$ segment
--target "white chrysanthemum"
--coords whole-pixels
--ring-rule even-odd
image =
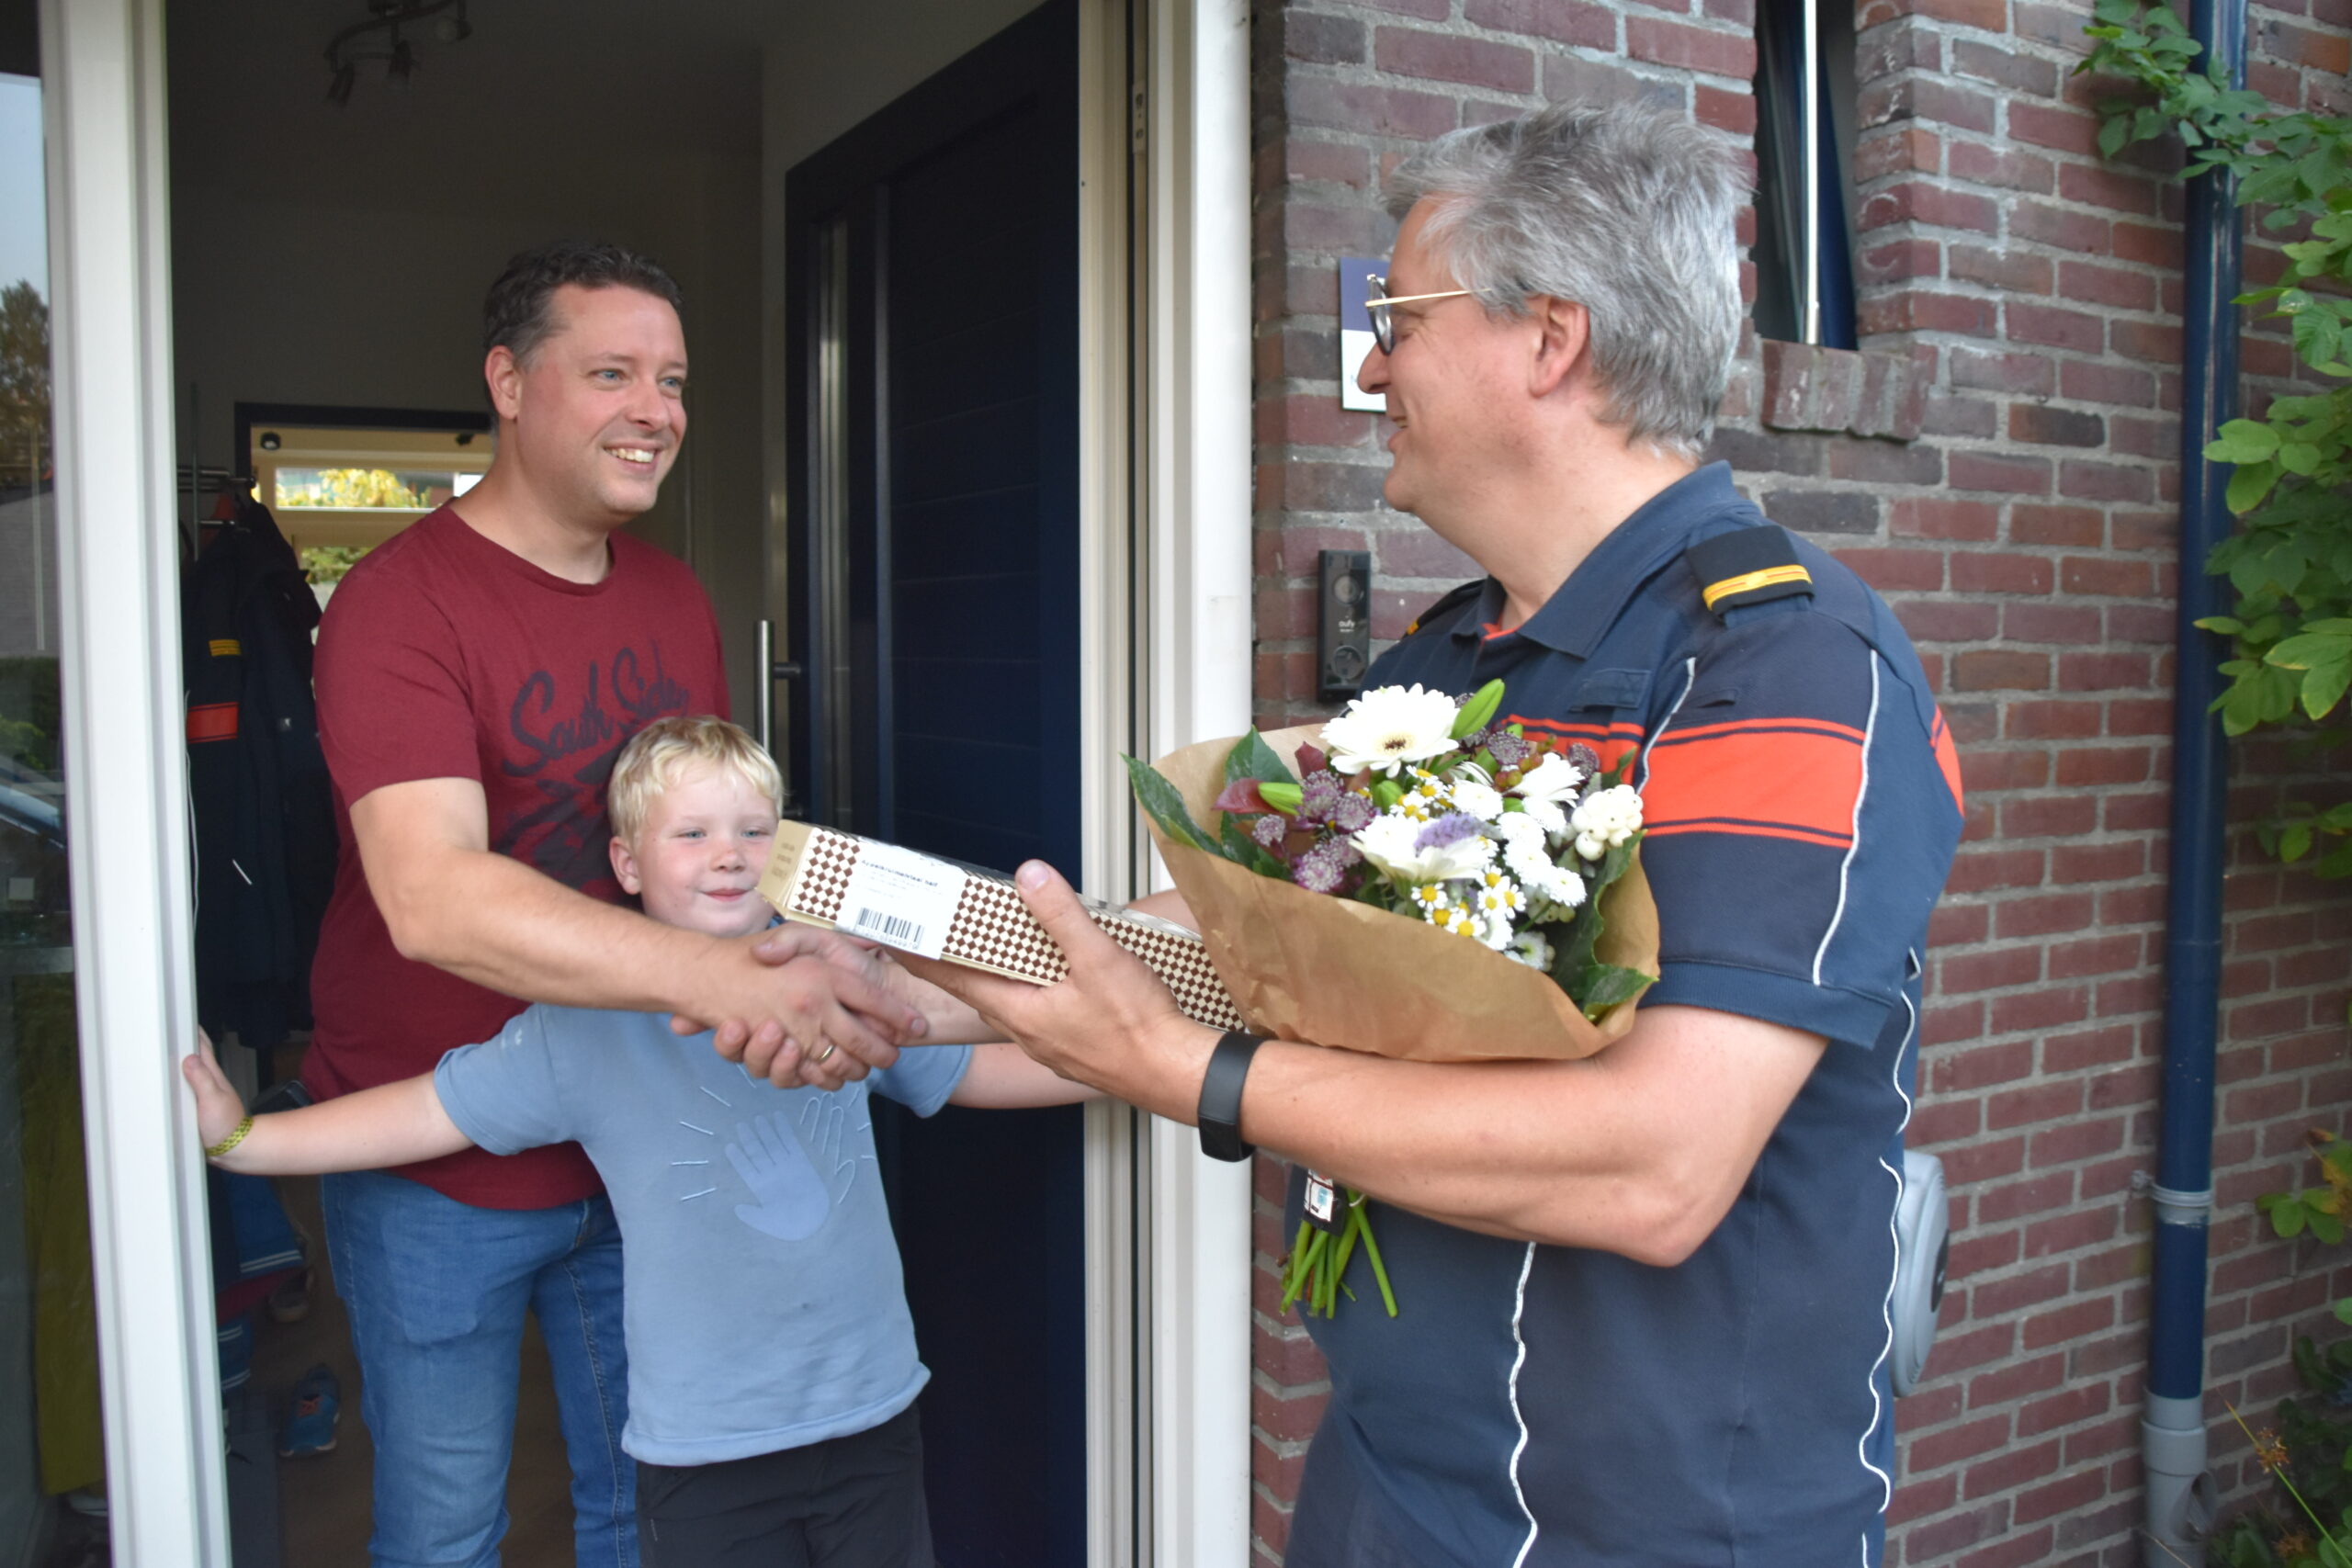
[[[1506,869],[1536,896],[1570,909],[1581,906],[1587,895],[1584,881],[1575,872],[1558,867],[1540,848],[1530,852],[1508,847],[1505,852]]]
[[[1538,931],[1523,931],[1514,936],[1504,956],[1541,971],[1549,972],[1555,957],[1552,943]]]
[[[1442,885],[1431,884],[1416,886],[1410,892],[1415,902],[1430,919],[1434,919],[1441,914],[1451,910],[1453,907],[1452,897]]]
[[[1545,753],[1534,767],[1525,772],[1510,792],[1523,800],[1562,801],[1571,799],[1585,782],[1584,771],[1557,753]]]
[[[1498,953],[1506,951],[1516,935],[1514,925],[1509,916],[1494,916],[1487,918],[1477,934],[1484,944]]]
[[[1542,823],[1524,811],[1504,813],[1493,825],[1494,834],[1509,850],[1521,851],[1540,855],[1545,847],[1546,830]]]
[[[1465,777],[1455,780],[1450,787],[1451,802],[1454,809],[1472,815],[1487,823],[1493,823],[1505,815],[1503,808],[1504,796],[1488,784]]]
[[[1416,684],[1408,688],[1385,687],[1365,692],[1351,702],[1345,711],[1324,726],[1319,741],[1333,768],[1345,774],[1367,769],[1393,777],[1401,767],[1442,755],[1456,748],[1451,733],[1458,707],[1452,696]]]
[[[1450,843],[1421,849],[1415,844],[1427,826],[1398,810],[1384,814],[1352,837],[1352,843],[1367,861],[1394,877],[1410,883],[1440,882],[1474,877],[1495,859],[1495,843],[1475,833]]]

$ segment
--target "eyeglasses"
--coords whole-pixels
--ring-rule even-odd
[[[1422,302],[1471,295],[1475,291],[1462,289],[1408,296],[1392,297],[1385,294],[1385,277],[1376,275],[1368,275],[1369,296],[1366,307],[1376,344],[1384,354],[1393,354],[1395,345],[1395,328],[1387,308],[1397,304]]]

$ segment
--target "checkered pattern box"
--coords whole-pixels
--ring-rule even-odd
[[[1067,973],[1067,963],[1048,934],[1027,911],[1009,876],[957,864],[965,878],[940,954],[951,962],[1039,985],[1052,985]],[[786,919],[830,928],[837,923],[865,840],[830,828],[788,820],[782,823],[758,891]],[[1183,1012],[1197,1021],[1220,1029],[1246,1028],[1199,938],[1170,922],[1088,899],[1091,918],[1119,944],[1144,960],[1169,986]]]

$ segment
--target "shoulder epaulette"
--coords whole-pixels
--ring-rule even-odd
[[[1485,587],[1485,580],[1476,580],[1455,587],[1422,611],[1407,628],[1404,635],[1408,637],[1418,633],[1429,621],[1479,595]]]
[[[1704,606],[1720,616],[1734,609],[1814,592],[1812,576],[1800,561],[1793,540],[1781,526],[1768,524],[1737,528],[1692,545],[1686,553],[1698,579]]]

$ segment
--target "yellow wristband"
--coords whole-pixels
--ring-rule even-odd
[[[226,1156],[242,1143],[255,1124],[255,1117],[249,1112],[223,1140],[206,1148],[204,1152],[207,1159],[217,1159]]]

